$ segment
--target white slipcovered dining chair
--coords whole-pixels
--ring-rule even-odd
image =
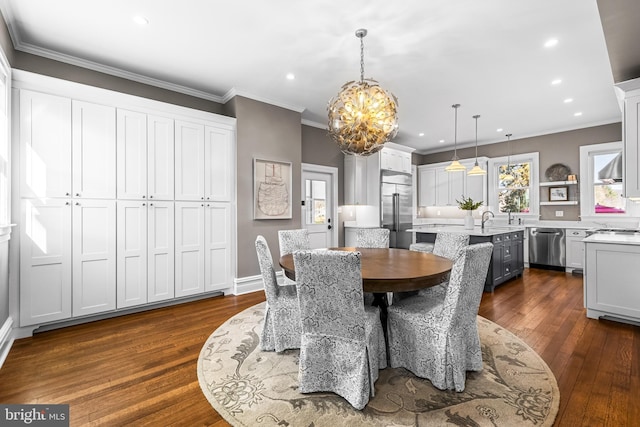
[[[361,228],[356,230],[356,247],[361,248],[389,248],[389,237],[390,233],[389,229],[383,228]]]
[[[388,334],[390,365],[395,368],[403,367],[420,377],[429,379],[435,387],[444,390],[450,389],[464,391],[467,371],[482,371],[482,356],[476,320],[484,283],[494,245],[488,242],[466,246],[453,266],[446,291],[441,299],[424,297],[419,295],[402,300],[388,308]]]
[[[343,397],[356,409],[361,410],[375,393],[374,384],[378,377],[378,370],[387,366],[384,335],[380,319],[379,307],[364,306],[362,292],[361,260],[359,252],[353,252],[328,250],[324,251],[294,251],[294,259],[302,324],[302,335],[299,362],[299,390],[303,393],[322,391],[331,391]]]
[[[296,250],[306,250],[311,249],[310,241],[307,229],[295,229],[291,230],[279,230],[278,233],[280,255],[281,257],[288,254],[292,254]],[[289,279],[285,274],[283,283],[286,285],[294,285],[297,283],[293,280]]]
[[[439,232],[436,236],[432,254],[444,257],[455,262],[460,255],[462,250],[469,244],[470,236],[465,233],[459,233]],[[442,296],[446,290],[448,283],[444,281],[442,284],[421,290],[417,294],[424,296],[431,296],[435,297]]]
[[[287,349],[296,349],[300,347],[301,333],[300,313],[297,295],[296,286],[281,286],[277,284],[276,275],[271,254],[267,242],[263,236],[258,236],[255,243],[257,255],[262,276],[267,301],[260,344],[262,350],[281,352]]]

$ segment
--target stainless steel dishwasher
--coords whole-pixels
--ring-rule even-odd
[[[565,230],[561,228],[529,228],[529,261],[530,267],[537,267],[563,270],[566,264],[566,255]]]

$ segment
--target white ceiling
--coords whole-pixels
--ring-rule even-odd
[[[383,0],[261,0],[110,0],[0,0],[0,8],[7,22],[16,49],[222,102],[238,94],[302,112],[303,123],[324,127],[326,122],[326,105],[345,82],[360,78],[360,46],[354,30],[365,27],[365,78],[373,78],[398,97],[400,131],[394,142],[411,146],[424,153],[452,149],[454,136],[454,103],[458,103],[458,147],[474,145],[474,114],[481,114],[478,124],[479,145],[505,141],[505,133],[512,133],[514,139],[620,121],[621,115],[613,88],[613,79],[595,0]],[[142,27],[132,21],[136,14],[148,18],[149,25]],[[552,37],[559,40],[554,48],[545,48],[543,44]],[[295,80],[286,80],[286,73],[295,73]],[[549,82],[558,78],[563,82],[557,86]]]

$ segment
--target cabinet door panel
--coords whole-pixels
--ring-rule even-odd
[[[449,205],[449,173],[443,169],[436,169],[436,184],[435,188],[436,198],[436,206],[445,206]]]
[[[232,136],[231,131],[210,126],[205,127],[205,176],[206,177],[205,188],[206,200],[217,201],[230,201],[232,192],[231,183],[233,165],[232,146]]]
[[[146,197],[147,191],[147,114],[118,109],[117,114],[117,195],[119,199],[141,199]]]
[[[202,125],[180,121],[175,121],[175,200],[196,201],[204,200],[204,126]]]
[[[174,279],[175,274],[174,217],[175,219],[173,202],[160,202],[154,201],[149,204],[148,213],[148,287],[147,293],[149,302],[154,302],[173,298],[175,294]]]
[[[116,198],[116,108],[101,105],[88,103],[74,100],[72,104],[73,112],[73,136],[72,140],[73,154],[73,188],[74,196],[78,195],[83,198]]]
[[[137,201],[133,202],[118,201],[117,206],[117,308],[128,307],[147,303],[147,209],[146,202]]]
[[[175,240],[176,262],[175,266],[176,272],[175,293],[176,297],[196,294],[204,292],[204,263],[205,259],[204,204],[198,203],[176,202],[175,206],[176,224],[176,236]]]
[[[207,203],[205,214],[205,233],[206,239],[205,246],[206,250],[205,271],[205,291],[219,290],[231,287],[230,276],[230,208],[228,204],[220,203]]]
[[[25,90],[20,90],[20,123],[21,197],[69,197],[72,189],[71,176],[71,99]]]
[[[75,202],[73,209],[73,316],[77,316],[97,313],[115,309],[116,305],[116,202],[112,200],[82,200]]]
[[[424,168],[418,169],[419,187],[419,197],[418,202],[419,206],[436,206],[436,170],[433,168]]]
[[[45,201],[26,199],[22,201],[22,224],[20,238],[20,325],[24,326],[70,318],[71,314],[71,207],[68,200],[52,199]]]
[[[174,200],[174,121],[168,118],[155,116],[148,116],[148,194],[151,199],[162,200]]]

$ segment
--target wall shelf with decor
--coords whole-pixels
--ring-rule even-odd
[[[578,205],[578,201],[542,201],[544,202],[540,202],[540,205]]]
[[[573,185],[577,185],[578,181],[550,181],[548,182],[541,182],[540,181],[539,186],[544,187],[554,186]]]

